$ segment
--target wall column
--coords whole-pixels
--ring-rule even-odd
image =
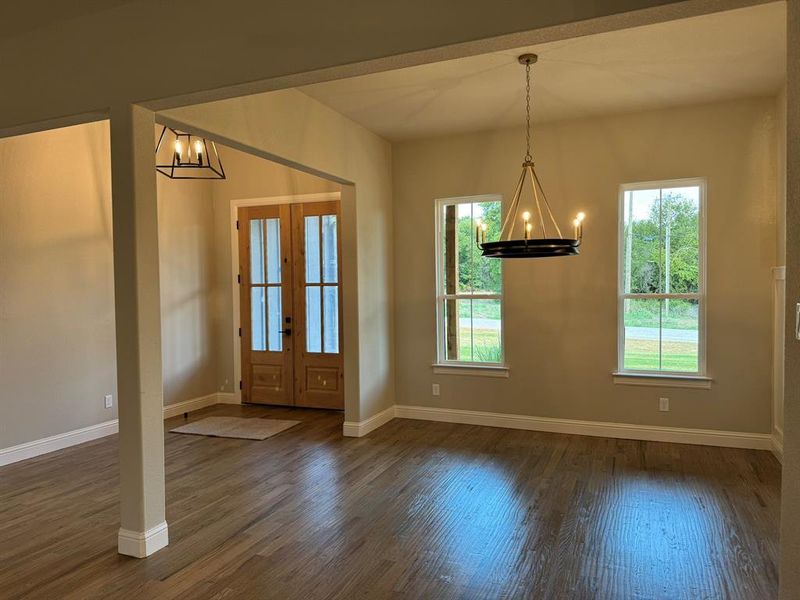
[[[800,587],[800,571],[797,567],[800,556],[800,344],[795,335],[795,306],[800,300],[800,0],[788,0],[787,5],[787,48],[786,187],[786,274],[785,291],[786,303],[784,363],[784,436],[780,544],[780,599],[785,600],[797,600]]]
[[[112,195],[117,374],[119,411],[119,445],[121,525],[118,537],[118,553],[141,558],[150,555],[168,544],[168,533],[165,515],[163,400],[157,201],[154,147],[154,113],[134,104],[111,108]]]

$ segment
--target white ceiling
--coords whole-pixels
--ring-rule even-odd
[[[393,141],[514,126],[524,123],[524,69],[515,59],[522,52],[536,52],[540,60],[533,68],[533,92],[534,120],[539,122],[708,102],[738,97],[777,93],[785,78],[785,3],[778,2],[743,9],[540,45],[533,47],[454,60],[302,87],[302,91],[389,140]]]

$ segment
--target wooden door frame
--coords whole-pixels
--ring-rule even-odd
[[[239,264],[238,231],[236,225],[238,217],[238,208],[243,207],[318,202],[322,201],[341,200],[341,192],[326,192],[322,193],[290,195],[231,200],[230,205],[229,225],[231,256],[231,284],[233,305],[232,334],[234,353],[233,357],[234,379],[233,383],[235,403],[242,404],[242,391],[239,386],[242,370],[241,342],[239,336],[239,329],[241,321],[240,287],[237,278],[239,271]]]

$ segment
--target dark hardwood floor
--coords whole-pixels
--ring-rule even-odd
[[[190,420],[216,414],[302,419],[301,425],[262,442],[166,434],[168,547],[145,560],[130,559],[116,553],[118,519],[116,435],[0,469],[0,598],[180,598],[184,599],[299,598],[545,598],[638,599],[723,598],[757,600],[776,598],[780,471],[777,461],[767,452],[605,439],[397,419],[361,440],[341,438],[342,415],[321,411],[219,406],[190,414]],[[166,422],[167,429],[183,421],[180,416]]]

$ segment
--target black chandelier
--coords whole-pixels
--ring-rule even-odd
[[[225,172],[214,142],[189,133],[184,133],[164,125],[156,147],[156,171],[172,179],[226,179]]]
[[[517,183],[511,204],[504,220],[498,241],[486,242],[486,235],[488,227],[486,222],[478,222],[476,229],[476,242],[484,257],[499,258],[534,258],[578,255],[581,243],[585,213],[579,212],[573,222],[574,237],[565,239],[554,217],[543,188],[536,173],[531,151],[531,88],[530,79],[531,66],[539,58],[534,54],[523,54],[518,59],[521,64],[525,65],[526,73],[526,124],[527,138],[526,153],[522,167],[522,172]],[[513,238],[522,191],[527,178],[530,185],[534,202],[533,206],[534,216],[528,210],[522,213],[522,238]]]

